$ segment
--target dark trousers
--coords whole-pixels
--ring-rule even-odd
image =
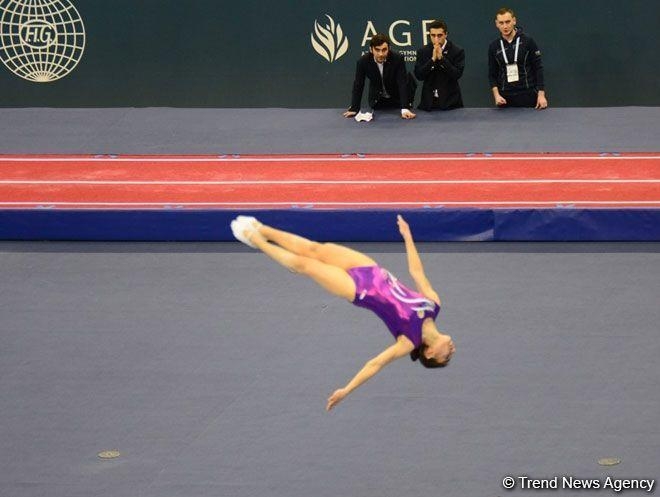
[[[396,98],[386,98],[380,97],[378,101],[374,104],[374,110],[381,109],[400,109],[401,107],[400,99]]]
[[[533,108],[536,107],[537,101],[537,91],[533,90],[529,90],[528,92],[510,94],[508,93],[500,93],[503,98],[507,100],[507,104],[500,107],[529,107]]]
[[[372,109],[383,109],[396,108],[401,109],[401,99],[396,95],[389,98],[378,97]],[[407,91],[405,108],[412,109],[417,87],[417,83],[411,73],[407,73],[407,80],[406,91]]]

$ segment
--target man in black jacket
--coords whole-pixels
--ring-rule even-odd
[[[359,113],[365,81],[365,77],[369,79],[369,91],[368,98],[370,109],[395,108],[401,109],[401,117],[405,119],[412,119],[417,116],[411,112],[415,89],[414,79],[407,73],[404,58],[397,52],[390,50],[390,40],[386,35],[376,34],[371,39],[369,53],[362,56],[358,61],[353,85],[351,106],[343,115],[349,119]]]
[[[545,109],[548,105],[545,93],[543,68],[540,51],[534,40],[522,32],[522,29],[516,26],[516,18],[513,11],[508,8],[502,8],[496,13],[495,24],[501,35],[498,39],[492,42],[489,48],[489,80],[495,104],[499,107],[534,107],[538,109]]]
[[[416,63],[414,73],[418,80],[423,81],[420,104],[417,108],[428,111],[437,109],[446,110],[464,107],[458,81],[463,74],[465,63],[465,54],[463,49],[447,39],[447,24],[441,20],[435,20],[429,26],[429,33],[430,43],[421,48],[417,52]]]

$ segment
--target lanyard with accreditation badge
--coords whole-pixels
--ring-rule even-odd
[[[504,45],[500,38],[500,42],[503,58],[506,65],[507,71],[507,82],[512,83],[519,81],[519,74],[517,62],[518,60],[518,54],[520,42],[520,38],[518,38],[516,42],[515,48],[514,59],[514,63],[510,64],[505,50]]]

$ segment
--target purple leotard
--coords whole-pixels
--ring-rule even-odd
[[[376,265],[352,268],[347,271],[356,284],[356,293],[353,304],[359,307],[363,307],[371,310],[382,319],[395,338],[402,334],[408,338],[417,349],[422,343],[422,324],[425,319],[430,317],[435,320],[441,307],[435,302],[401,284],[393,275],[386,270]]]

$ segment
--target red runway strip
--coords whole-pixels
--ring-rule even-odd
[[[123,157],[0,156],[0,208],[27,208],[43,206],[66,208],[161,208],[167,206],[198,208],[241,208],[311,206],[319,208],[408,206],[507,207],[551,207],[570,204],[587,207],[660,207],[660,154],[594,155],[584,154],[502,155],[492,156],[420,155],[348,157],[324,156],[192,157]]]

